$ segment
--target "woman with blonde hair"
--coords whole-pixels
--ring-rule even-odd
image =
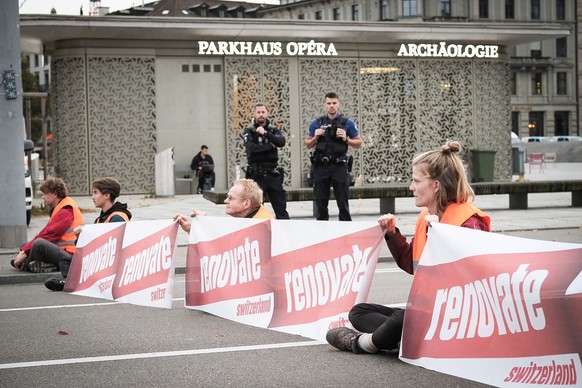
[[[426,243],[430,222],[438,222],[485,231],[491,231],[489,216],[473,205],[474,193],[468,181],[463,163],[457,154],[460,150],[460,143],[451,140],[439,149],[426,152],[414,157],[412,164],[413,175],[410,189],[415,199],[415,206],[423,208],[416,222],[415,233],[409,244],[396,226],[396,217],[391,214],[382,215],[378,220],[384,231],[387,244],[398,266],[413,275]],[[344,327],[330,330],[326,337],[328,343],[340,350],[349,350],[355,353],[374,353],[380,350],[391,350],[398,347],[401,336],[405,310],[376,304],[361,303],[354,306],[349,313],[349,321],[357,331]]]

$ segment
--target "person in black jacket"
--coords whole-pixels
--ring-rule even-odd
[[[192,160],[191,165],[191,170],[195,171],[198,178],[198,182],[197,193],[201,194],[204,188],[204,184],[207,179],[209,180],[210,190],[214,190],[215,180],[214,165],[213,158],[209,155],[208,151],[208,147],[202,144],[200,152],[196,154]]]
[[[281,131],[268,120],[268,112],[265,104],[256,104],[254,110],[254,118],[248,127],[243,131],[243,139],[246,151],[248,165],[246,173],[246,178],[256,181],[266,195],[267,194],[272,206],[277,219],[289,219],[289,215],[286,209],[286,193],[283,188],[284,172],[282,167],[278,166],[278,150],[286,145],[286,140]]]

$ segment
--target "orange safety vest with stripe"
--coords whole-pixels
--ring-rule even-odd
[[[108,223],[111,218],[115,215],[118,215],[123,218],[125,222],[129,222],[129,218],[126,213],[125,213],[121,211],[114,211],[109,215],[103,223]],[[99,220],[99,218],[97,218],[95,223],[101,223]]]
[[[76,248],[75,243],[77,239],[77,235],[73,232],[74,228],[82,224],[83,224],[83,217],[79,208],[75,202],[71,197],[65,197],[60,201],[54,209],[49,219],[49,224],[59,211],[66,206],[71,206],[73,211],[74,218],[72,223],[69,227],[65,232],[55,244],[60,248],[71,254],[74,254]]]
[[[439,222],[456,226],[460,226],[474,215],[480,216],[485,222],[487,226],[487,231],[491,232],[490,217],[485,213],[470,203],[453,203],[448,206]],[[427,241],[427,227],[424,217],[430,213],[426,207],[421,212],[416,223],[415,231],[412,254],[413,254],[413,271],[415,272],[419,261]]]

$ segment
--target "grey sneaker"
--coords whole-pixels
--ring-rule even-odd
[[[45,273],[54,272],[58,271],[58,266],[50,263],[46,263],[39,260],[33,260],[28,262],[27,267],[28,271],[35,273]]]
[[[330,330],[326,333],[326,339],[329,344],[334,347],[342,351],[352,351],[355,353],[360,353],[359,348],[357,345],[357,340],[360,334],[353,330],[346,327],[342,327]]]

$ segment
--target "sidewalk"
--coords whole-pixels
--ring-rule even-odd
[[[582,243],[582,209],[571,207],[571,193],[545,193],[528,195],[529,210],[509,210],[509,195],[489,195],[476,198],[475,204],[490,215],[494,232],[506,234],[516,234],[527,238]],[[142,195],[122,196],[118,200],[127,203],[133,214],[133,220],[167,219],[177,213],[188,214],[194,209],[204,211],[213,216],[224,216],[224,205],[216,205],[206,200],[200,195],[186,195],[164,198],[147,198]],[[582,163],[548,163],[543,172],[536,166],[532,166],[532,173],[529,175],[529,165],[525,165],[526,179],[533,181],[582,179]],[[10,266],[10,261],[18,250],[0,248],[0,284],[9,284],[35,282],[40,282],[56,274],[30,274],[17,271]],[[396,198],[397,224],[402,233],[408,236],[412,236],[418,212],[413,198]],[[349,201],[353,221],[375,221],[379,216],[379,199],[366,199]],[[312,202],[289,202],[288,211],[292,219],[312,219]],[[92,223],[98,214],[89,196],[73,197],[84,212],[85,223]],[[180,230],[178,237],[178,250],[176,260],[176,273],[183,273],[188,236]],[[28,239],[33,237],[47,224],[48,216],[33,218],[28,229]],[[337,220],[337,208],[334,201],[330,201],[330,220]],[[380,255],[382,261],[391,260],[391,255],[384,243]],[[41,199],[35,198],[33,202],[36,206],[41,203]],[[573,230],[566,236],[563,230]],[[519,178],[515,175],[513,181]]]

